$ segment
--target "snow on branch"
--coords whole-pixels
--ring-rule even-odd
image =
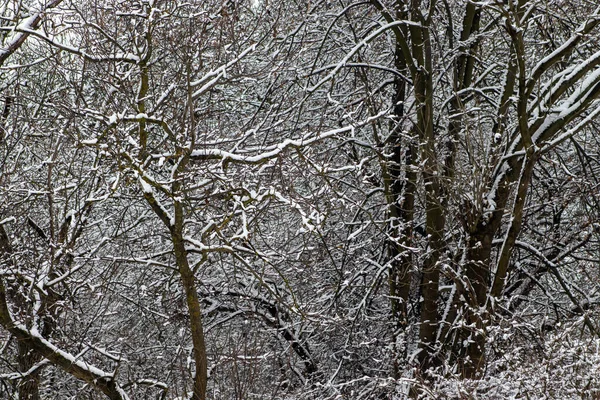
[[[0,380],[17,380],[29,377],[30,376],[35,373],[42,368],[51,364],[49,360],[45,359],[30,367],[31,368],[24,372],[17,372],[5,374],[0,374]]]
[[[191,156],[192,159],[208,160],[213,159],[233,162],[245,164],[258,164],[263,163],[278,156],[287,149],[294,148],[302,148],[322,140],[346,133],[353,134],[356,128],[364,126],[381,117],[387,114],[387,110],[386,110],[355,125],[350,125],[320,133],[315,134],[312,132],[307,133],[298,139],[286,139],[278,144],[264,148],[262,153],[254,155],[249,155],[236,153],[220,149],[199,149],[192,151]]]
[[[265,152],[257,155],[251,156],[234,153],[219,149],[206,149],[194,150],[191,154],[191,158],[206,159],[219,159],[248,164],[258,164],[269,160],[277,156],[287,148],[300,148],[304,146],[309,145],[317,141],[339,134],[353,131],[355,127],[347,126],[347,127],[331,130],[313,137],[309,133],[300,139],[287,139],[277,145],[267,148]]]
[[[124,54],[117,54],[110,56],[101,56],[90,54],[85,51],[78,48],[61,43],[50,37],[36,30],[24,27],[22,28],[17,27],[16,30],[23,33],[30,34],[37,38],[42,40],[59,49],[80,56],[89,61],[98,62],[111,62],[118,61],[131,63],[135,63],[139,62],[139,57],[130,53]]]
[[[41,11],[33,14],[17,26],[12,28],[8,27],[2,27],[2,30],[9,30],[17,33],[5,43],[4,47],[0,48],[0,67],[25,41],[31,32],[35,32],[42,20],[45,12],[50,9],[58,6],[63,0],[53,0]]]
[[[538,80],[542,75],[547,70],[565,56],[573,51],[577,45],[585,36],[588,33],[600,23],[600,7],[588,18],[588,20],[579,27],[570,38],[550,54],[539,61],[533,69],[530,77],[527,83],[527,97],[531,94],[535,88]]]
[[[382,26],[366,37],[353,47],[340,62],[338,62],[328,75],[322,79],[313,86],[306,89],[309,92],[313,92],[330,80],[339,72],[339,70],[346,66],[348,62],[357,52],[383,33],[393,28],[403,25],[412,25],[420,27],[421,25],[411,21],[403,20],[395,21]]]
[[[192,94],[192,99],[196,99],[213,86],[222,78],[226,76],[227,69],[236,64],[247,55],[252,52],[257,48],[255,43],[240,53],[237,57],[226,64],[218,68],[211,71],[205,75],[200,79],[191,83],[191,87],[194,89],[199,86],[203,85]]]
[[[7,302],[6,295],[6,291],[3,280],[0,280],[0,324],[20,341],[25,344],[55,365],[77,378],[87,382],[105,394],[112,400],[129,400],[128,396],[116,381],[113,374],[98,368],[59,348],[50,342],[41,335],[35,326],[31,329],[16,321],[11,314]]]

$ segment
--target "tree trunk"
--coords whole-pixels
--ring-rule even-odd
[[[19,400],[40,400],[39,392],[40,372],[39,370],[28,375],[19,381],[18,386],[18,396]],[[21,373],[25,373],[41,360],[41,356],[30,346],[26,342],[18,341],[18,354],[19,370]]]
[[[412,253],[408,248],[412,246],[414,210],[417,174],[411,167],[414,165],[416,148],[411,141],[402,140],[404,112],[404,103],[406,95],[406,80],[400,77],[395,77],[393,102],[394,106],[394,123],[390,140],[392,157],[382,160],[382,166],[389,222],[389,233],[392,240],[388,240],[388,256],[390,261],[389,286],[393,332],[392,337],[394,349],[393,374],[395,378],[399,378],[401,373],[401,364],[406,361],[407,356],[406,329],[408,325],[408,305],[411,281]],[[406,73],[406,63],[401,48],[397,45],[395,51],[395,65],[398,71]],[[399,7],[396,11],[398,18],[404,18],[405,14]]]
[[[179,202],[175,200],[174,205],[175,216],[174,219],[174,224],[171,228],[171,237],[176,260],[186,298],[189,315],[195,365],[195,371],[193,393],[191,400],[206,400],[207,378],[207,359],[200,301],[197,292],[194,273],[190,267],[183,237],[183,205]]]

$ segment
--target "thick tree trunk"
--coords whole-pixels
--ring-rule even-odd
[[[206,400],[207,376],[207,359],[200,303],[196,288],[195,277],[190,267],[185,250],[183,240],[179,235],[173,235],[173,240],[175,255],[183,286],[186,298],[186,302],[190,318],[190,324],[195,365],[195,374],[192,400]]]
[[[438,170],[433,121],[432,77],[424,71],[416,75],[415,84],[415,96],[419,103],[417,130],[422,141],[421,158],[424,162],[423,177],[425,188],[425,196],[426,232],[429,244],[429,252],[422,267],[421,296],[423,300],[421,306],[421,321],[419,335],[421,350],[419,354],[419,360],[422,371],[427,371],[430,367],[434,367],[438,364],[436,360],[437,346],[437,332],[439,320],[438,303],[440,268],[439,262],[444,246],[444,237],[445,220],[443,206],[441,200],[441,184]],[[415,41],[415,34],[413,34],[413,41],[416,47],[424,47],[425,71],[429,71],[431,67],[431,58],[428,33],[423,29],[421,41]]]
[[[40,400],[39,390],[40,376],[40,372],[39,370],[29,374],[18,382],[18,396],[19,400]],[[18,355],[19,371],[24,374],[28,371],[41,360],[41,356],[30,346],[26,342],[18,341]]]
[[[400,375],[400,365],[406,358],[406,329],[408,325],[408,307],[411,283],[411,271],[413,260],[412,254],[408,247],[412,246],[414,207],[416,184],[416,174],[412,172],[406,176],[406,184],[403,192],[397,192],[397,188],[391,190],[396,203],[388,205],[391,209],[390,216],[398,226],[391,225],[391,232],[398,242],[392,241],[388,244],[390,261],[389,285],[393,326],[393,339],[395,347],[394,375],[397,379]],[[409,144],[406,154],[406,161],[408,165],[412,165],[414,147]],[[400,205],[396,204],[400,200],[400,196],[404,197]]]
[[[175,257],[185,294],[189,315],[195,365],[195,371],[192,400],[206,400],[207,378],[207,358],[200,301],[198,295],[196,287],[195,276],[189,264],[187,253],[183,236],[183,223],[184,217],[183,206],[180,202],[174,201],[174,224],[170,227],[171,235]]]
[[[459,331],[455,345],[459,370],[463,377],[469,379],[477,378],[485,365],[486,322],[487,316],[486,306],[490,275],[490,259],[492,247],[493,234],[488,225],[479,224],[477,230],[471,234],[468,242],[467,259],[465,270],[468,286],[462,289],[462,297],[469,300],[461,304],[459,299],[457,307],[462,309],[462,314],[466,321],[466,326]]]
[[[414,208],[417,176],[415,171],[412,167],[415,161],[415,154],[416,150],[412,142],[403,140],[404,103],[406,95],[406,80],[397,76],[394,83],[395,89],[393,99],[395,120],[390,141],[392,155],[389,160],[384,159],[382,163],[386,200],[388,206],[389,232],[392,239],[388,241],[388,256],[390,261],[389,286],[392,321],[394,356],[393,374],[395,378],[400,378],[401,368],[407,357],[406,329],[408,325],[408,306],[411,282],[412,254],[408,248],[412,246]],[[406,63],[401,49],[396,45],[395,56],[395,65],[398,71],[406,73]],[[404,18],[404,11],[397,9],[397,18]]]

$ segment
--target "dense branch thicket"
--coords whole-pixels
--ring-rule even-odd
[[[132,0],[84,1],[0,0],[0,397],[20,400],[84,398],[155,399],[596,398],[599,394],[599,220],[600,8],[594,2],[547,0],[472,1],[400,0],[275,2],[264,0]]]

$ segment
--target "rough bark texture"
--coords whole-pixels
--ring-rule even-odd
[[[203,329],[201,308],[195,282],[195,278],[188,262],[182,236],[177,233],[172,233],[172,237],[175,255],[176,260],[185,294],[189,313],[195,365],[195,374],[192,400],[206,400],[207,376],[207,362],[206,349]]]

